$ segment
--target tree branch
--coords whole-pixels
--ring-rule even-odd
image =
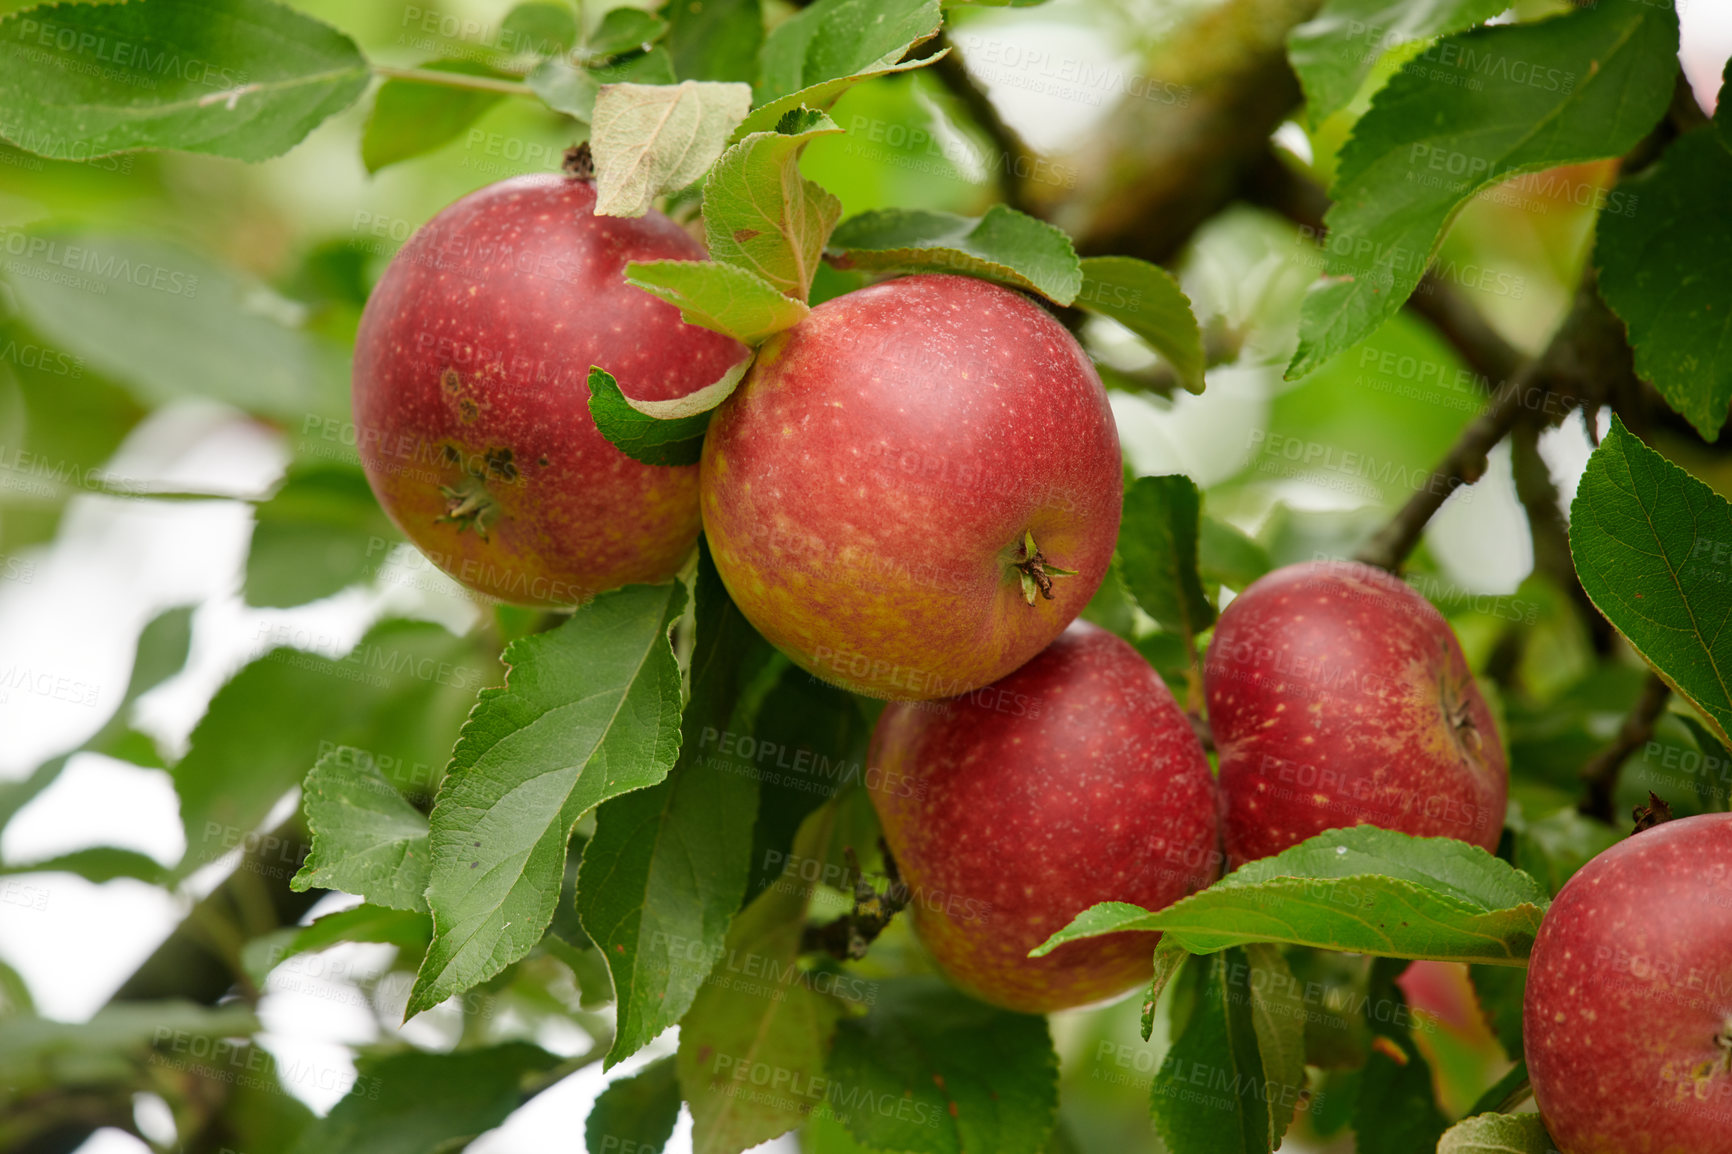
[[[1528,390],[1530,374],[1524,373],[1466,428],[1454,446],[1434,470],[1428,483],[1416,491],[1400,511],[1358,552],[1356,560],[1393,572],[1398,571],[1423,535],[1426,526],[1451,493],[1464,484],[1473,484],[1485,474],[1491,449],[1508,434],[1522,415],[1520,396]]]
[[[1033,186],[1028,194],[1047,203],[1043,214],[1071,234],[1082,254],[1124,254],[1159,263],[1170,262],[1202,223],[1237,198],[1266,151],[1269,135],[1298,108],[1301,92],[1286,58],[1286,37],[1293,27],[1314,16],[1321,0],[1225,0],[1173,35],[1148,64],[1094,141],[1065,159],[1090,177],[1073,189]]]
[[[1585,271],[1572,308],[1540,357],[1529,362],[1494,393],[1490,406],[1470,424],[1433,473],[1431,479],[1359,553],[1359,560],[1393,571],[1398,569],[1419,541],[1428,522],[1455,489],[1484,475],[1490,450],[1522,420],[1543,426],[1559,420],[1579,404],[1596,405],[1627,390],[1635,379],[1622,324],[1598,297],[1592,268]]]
[[[984,90],[974,79],[947,32],[943,31],[912,55],[923,60],[949,48],[948,53],[934,63],[929,70],[964,107],[973,121],[990,139],[997,153],[997,180],[1002,198],[1007,205],[1021,212],[1039,215],[1039,207],[1031,202],[1025,191],[1028,179],[1037,171],[1041,160],[1003,118]]]
[[[1621,769],[1626,759],[1650,740],[1670,694],[1670,689],[1657,674],[1650,673],[1644,684],[1642,694],[1610,744],[1586,764],[1581,774],[1588,793],[1578,807],[1581,813],[1612,823],[1615,819],[1614,798]]]
[[[1523,421],[1512,432],[1512,470],[1516,493],[1527,517],[1534,555],[1535,569],[1567,594],[1588,632],[1594,652],[1603,656],[1611,652],[1616,632],[1596,608],[1581,585],[1570,549],[1567,524],[1560,508],[1560,495],[1538,446],[1541,429],[1537,422]]]
[[[256,909],[262,896],[277,925],[293,925],[326,892],[320,889],[296,894],[288,886],[307,850],[306,834],[298,813],[243,856],[235,872],[195,906],[187,917],[114,994],[113,1000],[127,1002],[177,998],[212,1006],[229,993],[238,979],[227,952],[203,929],[213,924],[247,926],[255,932]]]

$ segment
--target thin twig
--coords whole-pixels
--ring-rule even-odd
[[[885,865],[885,875],[889,883],[883,894],[879,893],[861,869],[852,847],[845,849],[845,856],[855,876],[853,907],[851,911],[821,926],[807,926],[803,933],[800,948],[803,953],[825,952],[840,960],[857,960],[864,957],[871,944],[911,899],[911,891],[901,879],[897,866],[888,846],[881,837],[879,843]]]
[[[1622,723],[1613,741],[1585,765],[1581,773],[1587,793],[1578,808],[1583,813],[1610,823],[1614,820],[1614,796],[1623,764],[1630,755],[1651,740],[1656,724],[1664,709],[1670,693],[1669,687],[1657,674],[1649,673],[1638,701]]]
[[[1635,379],[1623,327],[1598,296],[1592,267],[1585,270],[1571,310],[1539,357],[1532,359],[1494,394],[1490,405],[1466,428],[1427,482],[1359,552],[1359,560],[1392,571],[1398,570],[1419,541],[1429,521],[1452,492],[1483,477],[1491,449],[1523,419],[1541,425],[1554,423],[1580,404],[1594,405],[1627,393]]]
[[[1580,583],[1569,544],[1567,524],[1561,510],[1560,496],[1549,467],[1539,451],[1539,422],[1521,421],[1511,435],[1512,471],[1516,494],[1527,516],[1536,570],[1568,595],[1587,631],[1594,651],[1602,656],[1611,653],[1616,632],[1594,606]]]
[[[1418,543],[1432,518],[1456,488],[1479,481],[1487,469],[1490,451],[1510,432],[1524,412],[1520,398],[1528,390],[1531,372],[1522,373],[1465,430],[1423,487],[1419,488],[1395,516],[1358,552],[1357,560],[1393,572],[1398,570]]]

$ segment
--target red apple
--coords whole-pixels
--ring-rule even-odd
[[[1111,900],[1160,909],[1214,881],[1220,867],[1218,797],[1206,757],[1189,721],[1157,674],[1126,642],[1087,623],[1077,622],[1034,659],[1001,681],[957,699],[931,703],[892,703],[882,712],[871,741],[868,782],[891,852],[912,895],[915,931],[953,982],[991,1004],[1040,1014],[1110,998],[1149,978],[1157,933],[1125,933],[1067,943],[1040,959],[1026,954],[1093,904]]]
[[[435,217],[398,252],[366,305],[357,340],[352,378],[359,453],[376,496],[401,530],[441,568],[474,590],[513,603],[548,606],[575,604],[623,583],[662,581],[673,575],[694,545],[699,526],[696,467],[668,468],[639,464],[608,444],[589,417],[587,377],[592,364],[611,372],[627,396],[647,400],[675,399],[714,382],[747,353],[737,342],[683,322],[676,308],[624,283],[622,269],[629,260],[704,258],[702,246],[660,213],[633,219],[594,216],[594,184],[558,175],[530,175],[499,182],[458,200]]]
[[[1204,686],[1226,802],[1225,839],[1231,865],[1276,854],[1327,829],[1367,824],[1420,836],[1450,836],[1495,851],[1503,824],[1507,790],[1506,759],[1494,723],[1449,624],[1430,602],[1399,578],[1360,563],[1325,561],[1287,566],[1252,583],[1221,615],[1208,650]]]
[[[1567,882],[1544,917],[1530,958],[1524,1005],[1524,1049],[1536,1102],[1563,1154],[1732,1154],[1732,814],[1710,814],[1670,821],[1635,835],[1598,855]]]
[[[959,275],[922,275],[893,280],[831,300],[764,346],[741,388],[718,411],[708,430],[701,467],[703,521],[720,576],[746,617],[801,668],[844,688],[883,699],[928,699],[964,693],[1005,676],[1044,648],[1085,606],[1109,566],[1119,526],[1123,478],[1116,428],[1104,391],[1085,352],[1054,317],[1011,289]]]

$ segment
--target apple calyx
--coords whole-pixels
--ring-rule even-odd
[[[485,483],[481,478],[471,476],[466,478],[456,486],[440,485],[440,491],[447,501],[447,511],[435,519],[436,523],[454,523],[459,534],[472,527],[483,541],[488,539],[488,526],[498,518],[500,507],[487,491]]]
[[[567,149],[563,155],[561,169],[564,175],[580,180],[594,180],[595,170],[590,143],[586,140]]]
[[[1485,739],[1474,719],[1472,708],[1472,681],[1464,683],[1446,677],[1440,685],[1442,711],[1455,744],[1469,762],[1479,769],[1488,768],[1485,752]]]
[[[1065,569],[1052,565],[1036,545],[1031,531],[1026,531],[1021,546],[1023,558],[1012,565],[1018,572],[1025,601],[1030,606],[1034,606],[1038,598],[1053,600],[1052,586],[1053,578],[1076,576],[1078,571]]]
[[[1631,812],[1634,823],[1632,835],[1643,832],[1665,822],[1673,820],[1674,815],[1669,803],[1650,790],[1648,806],[1636,805]],[[1729,1034],[1732,1034],[1732,1021],[1728,1021]]]

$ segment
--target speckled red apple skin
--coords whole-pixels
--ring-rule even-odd
[[[589,415],[587,377],[592,364],[612,372],[626,395],[647,401],[678,398],[714,382],[747,353],[744,347],[718,334],[685,324],[676,308],[624,283],[623,266],[630,260],[705,258],[701,245],[660,213],[633,219],[596,217],[592,183],[555,175],[529,175],[502,181],[464,197],[435,216],[398,252],[367,303],[357,337],[352,396],[362,460],[375,495],[407,537],[449,574],[481,593],[513,603],[550,606],[578,603],[620,584],[667,580],[691,551],[699,528],[696,467],[659,468],[635,462],[606,442]],[[481,533],[445,519],[453,500],[440,487],[483,485],[499,511]]]
[[[999,682],[961,698],[933,703],[892,703],[883,711],[872,738],[868,781],[890,850],[912,892],[916,932],[950,980],[986,1001],[1022,1012],[1043,1013],[1111,998],[1149,979],[1157,933],[1120,933],[1066,944],[1041,959],[1026,954],[1098,901],[1125,901],[1158,910],[1214,881],[1220,864],[1218,796],[1206,756],[1187,719],[1156,672],[1122,639],[1078,621],[1033,660]]]
[[[1254,582],[1223,611],[1209,646],[1205,669],[1206,696],[1227,807],[1224,833],[1230,866],[1272,855],[1328,829],[1367,824],[1419,836],[1448,836],[1495,851],[1503,825],[1507,792],[1507,764],[1495,723],[1447,621],[1421,594],[1393,575],[1353,562],[1322,561],[1287,566]]]
[[[865,695],[893,699],[934,699],[980,687],[1018,668],[1060,633],[1090,599],[1110,563],[1118,529],[1124,480],[1118,438],[1107,397],[1085,353],[1059,322],[1018,292],[984,281],[949,274],[896,279],[831,300],[764,346],[741,388],[719,409],[705,440],[701,496],[705,528],[721,577],[746,617],[797,664],[823,679]],[[1027,532],[1050,563],[1079,574],[1053,580],[1053,599],[1027,604],[1015,566]]]
[[[1635,835],[1598,855],[1570,879],[1544,917],[1530,958],[1524,1006],[1524,1049],[1536,1102],[1563,1154],[1732,1154],[1732,814],[1712,814],[1674,820]]]

